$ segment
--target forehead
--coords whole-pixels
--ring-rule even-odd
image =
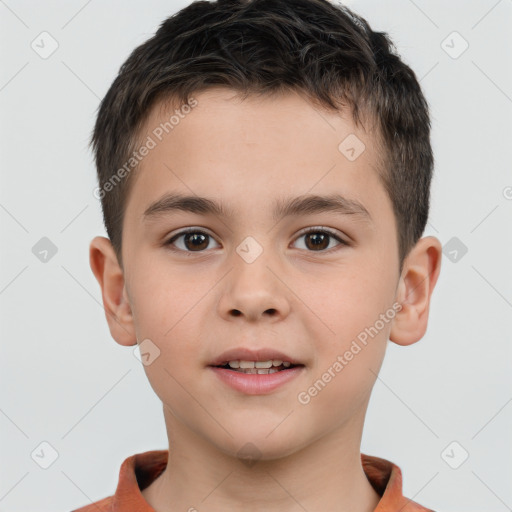
[[[378,175],[380,155],[373,135],[355,126],[350,113],[331,112],[316,107],[299,94],[292,92],[271,96],[250,96],[242,100],[235,91],[224,88],[214,88],[194,95],[189,107],[174,102],[158,103],[152,109],[141,132],[140,138],[141,144],[151,141],[152,148],[140,162],[133,177],[132,192],[127,204],[126,215],[136,215],[139,220],[151,204],[167,192],[175,192],[224,200],[232,213],[250,209],[260,215],[267,210],[270,217],[270,205],[292,196],[338,194],[361,203],[374,218],[381,207],[390,206]]]

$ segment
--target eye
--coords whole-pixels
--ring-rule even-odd
[[[315,227],[302,232],[299,236],[298,239],[305,237],[305,249],[312,249],[313,252],[326,252],[327,249],[331,249],[330,244],[334,239],[339,243],[336,245],[350,245],[332,231],[323,228]]]
[[[215,240],[209,234],[195,228],[189,228],[189,229],[179,232],[166,242],[166,245],[175,245],[180,250],[186,252],[201,252],[209,247],[209,242]]]

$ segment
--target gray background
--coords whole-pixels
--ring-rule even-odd
[[[189,2],[165,1],[0,1],[1,68],[0,73],[0,140],[1,162],[0,219],[2,242],[0,273],[1,336],[0,376],[0,511],[66,511],[114,493],[121,462],[132,453],[168,447],[161,408],[131,347],[123,348],[111,339],[102,307],[100,290],[88,265],[88,244],[95,235],[104,234],[99,203],[93,196],[95,171],[87,144],[98,104],[131,50],[152,35],[162,20]],[[446,248],[440,278],[434,292],[429,327],[423,340],[407,348],[391,343],[372,396],[363,437],[362,452],[387,458],[402,467],[404,495],[439,511],[503,511],[512,509],[511,285],[512,145],[511,0],[451,1],[396,0],[383,2],[361,0],[348,3],[376,29],[388,31],[406,62],[415,70],[431,106],[436,164],[430,221],[425,235],[437,236]],[[44,60],[30,45],[45,30],[59,43],[56,51]],[[43,263],[32,249],[45,236],[58,250]],[[51,450],[40,443],[49,442],[59,456],[47,470],[38,465],[50,462]],[[464,450],[470,457],[454,470],[463,458]]]

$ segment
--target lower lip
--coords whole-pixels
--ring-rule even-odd
[[[248,374],[223,368],[210,366],[216,375],[225,383],[236,390],[249,395],[258,395],[267,394],[295,378],[304,370],[304,366],[299,366],[269,374]]]

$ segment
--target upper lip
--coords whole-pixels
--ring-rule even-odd
[[[210,361],[209,366],[219,366],[225,364],[226,362],[238,360],[249,361],[257,361],[280,360],[289,362],[292,364],[298,365],[303,364],[294,358],[272,348],[251,349],[243,347],[238,347],[226,351],[222,353],[211,362]]]

